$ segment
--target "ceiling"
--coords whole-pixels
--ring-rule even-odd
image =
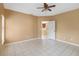
[[[43,3],[4,3],[4,7],[7,9],[8,9],[20,12],[28,14],[31,14],[37,16],[49,16],[53,15],[51,16],[59,14],[73,10],[78,9],[79,9],[79,3],[47,3],[50,5],[55,4],[57,6],[55,8],[51,8],[52,10],[52,12],[49,11],[41,12],[41,9],[37,9],[37,7],[39,7],[43,6]]]

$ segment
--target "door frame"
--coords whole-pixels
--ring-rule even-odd
[[[44,20],[46,21],[41,21],[41,39],[42,37],[42,23],[48,23],[50,20],[48,20]],[[54,21],[55,23],[55,31],[54,29],[55,34],[55,38],[52,40],[56,40],[56,22],[55,20],[51,20],[52,21]],[[48,25],[47,24],[47,26],[48,26]]]

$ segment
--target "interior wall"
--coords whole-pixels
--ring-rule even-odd
[[[79,9],[72,11],[58,15],[55,16],[56,21],[57,25],[56,23],[57,26],[56,29],[57,33],[56,31],[57,36],[56,34],[57,38],[57,39],[66,41],[74,43],[79,44]]]
[[[0,15],[3,14],[4,10],[4,7],[2,3],[0,3]]]
[[[5,12],[6,18],[6,42],[13,42],[23,40],[32,39],[30,38],[35,38],[37,35],[37,17],[30,15],[17,12],[9,10],[6,10],[6,14]]]
[[[38,17],[26,14],[18,13],[20,12],[15,12],[10,10],[6,10],[6,39],[8,42],[12,42],[22,40],[26,38],[26,39],[36,37],[41,37],[41,24],[40,26],[42,20],[43,21],[49,21],[47,20],[52,21],[52,20],[56,21],[56,39],[58,40],[62,40],[74,43],[79,44],[79,35],[78,37],[79,33],[79,22],[78,24],[79,20],[79,9],[72,11],[61,14],[54,16],[42,16]]]
[[[42,22],[40,21],[49,20],[55,20],[56,22],[56,40],[60,40],[64,41],[62,40],[67,41],[73,43],[79,44],[79,9],[72,11],[61,14],[57,15],[52,17],[53,16],[45,17],[38,17],[38,29],[39,27],[38,32],[39,38],[41,35],[40,36],[41,32],[41,28],[40,30],[41,26],[40,23]]]

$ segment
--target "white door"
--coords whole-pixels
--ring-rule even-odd
[[[52,39],[55,40],[55,21],[49,21],[48,24],[48,39]]]
[[[42,27],[41,34],[42,32],[41,37],[43,39],[51,39],[55,40],[55,21],[42,21]]]

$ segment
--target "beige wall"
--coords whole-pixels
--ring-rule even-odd
[[[10,10],[6,10],[6,15],[5,13],[6,17],[6,42],[12,42],[21,40],[28,39],[36,37],[37,33],[37,29],[36,31],[37,27],[37,17],[31,15],[19,13],[20,12],[15,12]]]
[[[72,11],[61,14],[57,15],[52,17],[53,16],[45,17],[38,17],[38,29],[39,27],[38,34],[40,38],[41,31],[40,26],[41,28],[40,23],[41,21],[48,20],[55,20],[56,22],[56,39],[63,40],[74,43],[79,44],[79,9]]]
[[[57,26],[56,29],[57,33],[56,31],[57,37],[57,39],[64,40],[69,42],[73,42],[74,43],[79,44],[79,9],[65,13],[55,16],[56,21],[57,25],[56,23]]]
[[[29,39],[27,38],[40,37],[41,35],[41,21],[43,21],[50,20],[48,21],[55,20],[56,22],[56,39],[64,40],[70,42],[74,43],[79,44],[79,35],[78,37],[79,33],[79,9],[72,11],[61,14],[54,16],[39,17],[34,16],[26,14],[18,13],[20,12],[15,12],[8,10],[6,10],[6,39],[8,42],[12,42],[22,40],[26,38]]]
[[[1,2],[0,4],[0,14],[3,14],[4,10],[3,4]]]

